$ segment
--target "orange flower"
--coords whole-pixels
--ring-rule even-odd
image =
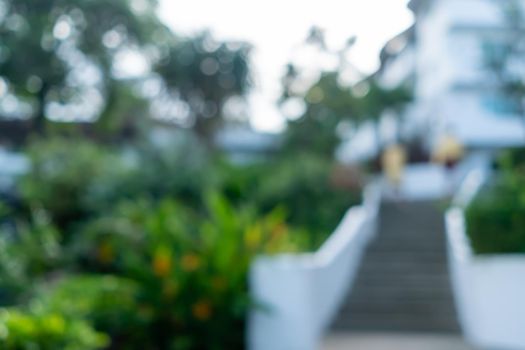
[[[166,277],[170,272],[172,267],[172,263],[171,254],[169,250],[161,248],[158,248],[155,253],[153,260],[153,270],[155,275],[159,277]]]
[[[201,262],[199,257],[195,254],[187,254],[182,257],[181,264],[182,269],[187,272],[191,272],[197,270],[200,266]]]
[[[195,318],[201,321],[205,321],[209,319],[210,318],[212,313],[212,309],[211,305],[208,301],[204,300],[200,300],[192,306],[192,313]]]
[[[109,242],[105,241],[99,245],[97,253],[97,257],[100,262],[105,265],[109,264],[113,261],[114,257],[114,251],[112,246]]]

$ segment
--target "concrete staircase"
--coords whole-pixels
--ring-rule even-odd
[[[382,204],[377,238],[371,243],[362,263],[359,273],[352,290],[333,325],[333,331],[426,332],[455,333],[459,331],[448,274],[443,216],[436,203],[425,201],[415,202],[387,202]]]

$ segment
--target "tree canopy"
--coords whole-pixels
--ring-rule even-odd
[[[144,96],[137,92],[146,81],[163,87],[146,96],[150,100],[161,100],[160,104],[178,103],[186,108],[176,110],[180,118],[186,118],[185,123],[193,125],[202,135],[209,137],[223,115],[223,109],[229,97],[245,94],[249,85],[248,45],[241,43],[218,42],[208,33],[188,38],[181,37],[170,31],[156,16],[157,0],[38,0],[0,0],[0,117],[32,118],[35,131],[45,131],[46,120],[95,121],[105,126],[121,123],[134,108]],[[1,99],[9,95],[16,108],[2,108]],[[133,75],[121,74],[129,68],[142,67],[142,71]],[[146,109],[140,109],[140,113],[148,113]],[[165,91],[164,99],[159,98]]]
[[[306,41],[307,45],[315,45],[321,52],[334,55],[338,61],[337,68],[329,70],[321,70],[318,78],[305,89],[308,82],[304,81],[301,69],[290,63],[282,80],[283,92],[280,103],[284,105],[290,100],[299,99],[304,107],[304,111],[295,119],[288,121],[288,126],[285,137],[286,148],[292,150],[306,150],[310,152],[331,156],[341,141],[340,135],[350,128],[354,129],[367,121],[371,121],[377,125],[384,112],[388,110],[398,110],[411,100],[412,96],[409,90],[402,86],[394,88],[386,88],[381,85],[374,74],[368,76],[360,73],[351,63],[346,60],[346,53],[356,41],[355,37],[351,37],[340,50],[331,51],[326,45],[322,31],[318,28],[312,28]],[[351,82],[345,82],[345,75],[350,67],[357,77]]]

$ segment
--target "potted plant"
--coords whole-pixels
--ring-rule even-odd
[[[523,173],[525,162],[521,162],[516,151],[505,155],[500,160],[500,169],[488,184],[474,173],[466,179],[461,197],[471,199],[457,204],[447,212],[446,218],[449,253],[449,262],[453,287],[459,319],[466,338],[476,346],[486,348],[525,349],[524,317],[525,313],[525,220],[525,190]]]

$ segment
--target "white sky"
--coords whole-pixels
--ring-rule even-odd
[[[248,0],[160,0],[160,17],[178,33],[190,34],[209,29],[220,40],[246,40],[254,45],[253,59],[254,75],[256,85],[250,99],[252,123],[258,130],[277,131],[283,124],[283,119],[274,105],[280,91],[280,79],[284,72],[285,65],[292,59],[297,59],[300,54],[299,48],[304,41],[311,27],[315,25],[324,28],[329,47],[339,48],[349,37],[356,35],[358,40],[352,51],[352,62],[364,72],[371,72],[377,68],[379,50],[386,41],[409,26],[412,21],[412,15],[406,7],[408,0],[279,0],[252,1]]]

